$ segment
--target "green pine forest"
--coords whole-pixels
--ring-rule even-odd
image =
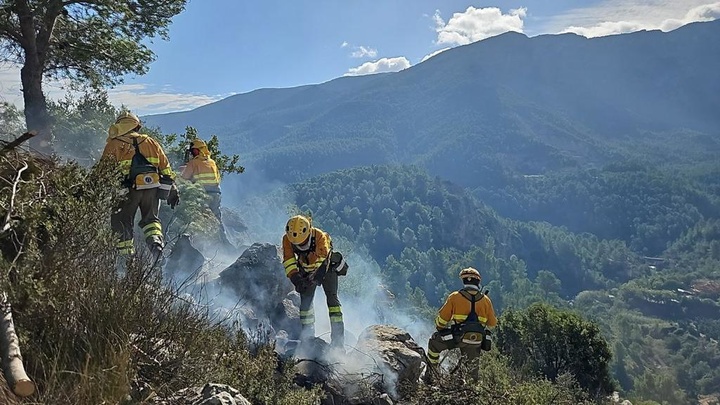
[[[341,251],[364,247],[381,270],[383,278],[407,306],[428,317],[458,285],[457,272],[470,264],[480,270],[498,312],[524,308],[541,301],[576,313],[597,323],[612,348],[611,374],[623,392],[660,403],[693,403],[690,398],[720,391],[720,272],[720,199],[712,191],[719,166],[708,165],[704,171],[665,170],[627,163],[609,165],[602,169],[556,174],[540,177],[518,177],[498,191],[469,190],[431,175],[415,166],[369,166],[333,172],[290,185],[288,189],[248,200],[247,206],[283,202],[290,191],[299,210],[312,213],[314,224],[330,232]]]

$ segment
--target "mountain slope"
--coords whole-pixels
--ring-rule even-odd
[[[401,73],[342,78],[321,84],[285,89],[267,89],[239,95],[187,112],[145,117],[148,125],[161,127],[165,131],[179,131],[186,125],[196,126],[204,136],[216,132],[229,151],[242,154],[247,167],[272,179],[293,180],[341,168],[378,163],[410,163],[424,165],[432,172],[465,185],[500,183],[507,172],[538,173],[572,167],[602,164],[615,159],[639,158],[657,162],[688,162],[713,159],[720,150],[720,116],[713,110],[720,102],[720,52],[720,21],[691,24],[667,33],[652,31],[589,39],[571,34],[528,37],[514,32],[446,51]]]

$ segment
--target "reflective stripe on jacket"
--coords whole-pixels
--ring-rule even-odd
[[[212,158],[205,156],[196,156],[188,162],[183,171],[181,176],[185,179],[202,185],[207,192],[220,192],[220,176],[215,162]]]
[[[311,238],[315,237],[314,250],[296,255],[291,242],[288,240],[287,235],[283,235],[282,241],[283,249],[283,265],[285,269],[286,276],[288,277],[300,270],[298,265],[308,272],[316,271],[328,256],[330,251],[330,236],[322,230],[313,227],[311,231]]]
[[[445,303],[439,311],[435,321],[436,327],[440,329],[447,327],[450,322],[460,323],[466,320],[471,311],[471,301],[466,298],[459,292],[455,291],[449,295]],[[489,327],[496,327],[497,321],[491,301],[489,297],[486,295],[475,303],[475,310],[479,321]],[[478,291],[469,291],[474,295],[481,293]]]
[[[133,145],[133,138],[137,138],[138,146],[141,153],[152,164],[157,167],[162,175],[168,176],[174,179],[175,175],[171,168],[167,157],[158,142],[154,139],[146,135],[135,132],[130,133],[112,138],[107,141],[102,156],[104,158],[110,157],[116,160],[120,166],[122,174],[126,176],[129,175],[132,159],[135,153],[135,149]]]

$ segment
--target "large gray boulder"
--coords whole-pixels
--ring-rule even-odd
[[[276,330],[286,317],[283,301],[286,297],[287,293],[292,290],[292,285],[286,277],[276,246],[268,243],[255,243],[243,252],[237,261],[220,273],[218,283],[223,289],[228,288],[234,291],[239,302],[250,307],[258,318],[268,318]]]
[[[189,234],[182,234],[175,243],[167,260],[164,270],[166,274],[176,281],[183,282],[186,278],[197,274],[201,271],[206,260],[202,253],[198,249],[194,247],[191,238]]]
[[[398,399],[403,396],[406,390],[411,390],[417,385],[424,361],[422,350],[408,333],[398,327],[387,325],[372,325],[364,330],[359,336],[354,356],[357,357],[355,363],[360,364],[364,367],[372,367],[374,371],[383,375],[384,388],[393,399]]]

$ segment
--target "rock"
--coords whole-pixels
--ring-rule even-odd
[[[627,400],[623,400],[621,403],[621,405],[634,405],[630,402],[632,401]]]
[[[286,317],[283,301],[287,293],[292,289],[292,285],[287,279],[278,254],[277,246],[267,243],[255,243],[242,253],[236,262],[221,272],[219,276],[219,283],[223,288],[227,287],[233,290],[237,295],[238,299],[250,305],[258,318],[269,318],[270,322],[275,329],[284,329],[281,324],[285,321]]]
[[[389,395],[385,393],[384,393],[379,396],[379,397],[374,399],[373,401],[373,405],[393,405],[393,402]]]
[[[364,363],[364,367],[372,367],[377,372],[383,374],[384,388],[393,399],[398,399],[404,395],[399,391],[399,387],[406,387],[403,389],[413,389],[417,384],[424,360],[421,354],[421,349],[408,333],[397,327],[388,325],[373,325],[364,330],[360,335],[356,347],[355,362]],[[372,360],[368,361],[367,356],[371,356]]]
[[[173,246],[170,254],[167,259],[165,270],[166,274],[177,281],[182,281],[191,274],[199,273],[202,269],[205,262],[205,258],[199,250],[194,247],[189,234],[182,234]]]
[[[241,395],[239,391],[227,385],[207,383],[204,387],[187,388],[180,391],[168,398],[154,398],[151,403],[159,405],[252,405],[248,400]]]

